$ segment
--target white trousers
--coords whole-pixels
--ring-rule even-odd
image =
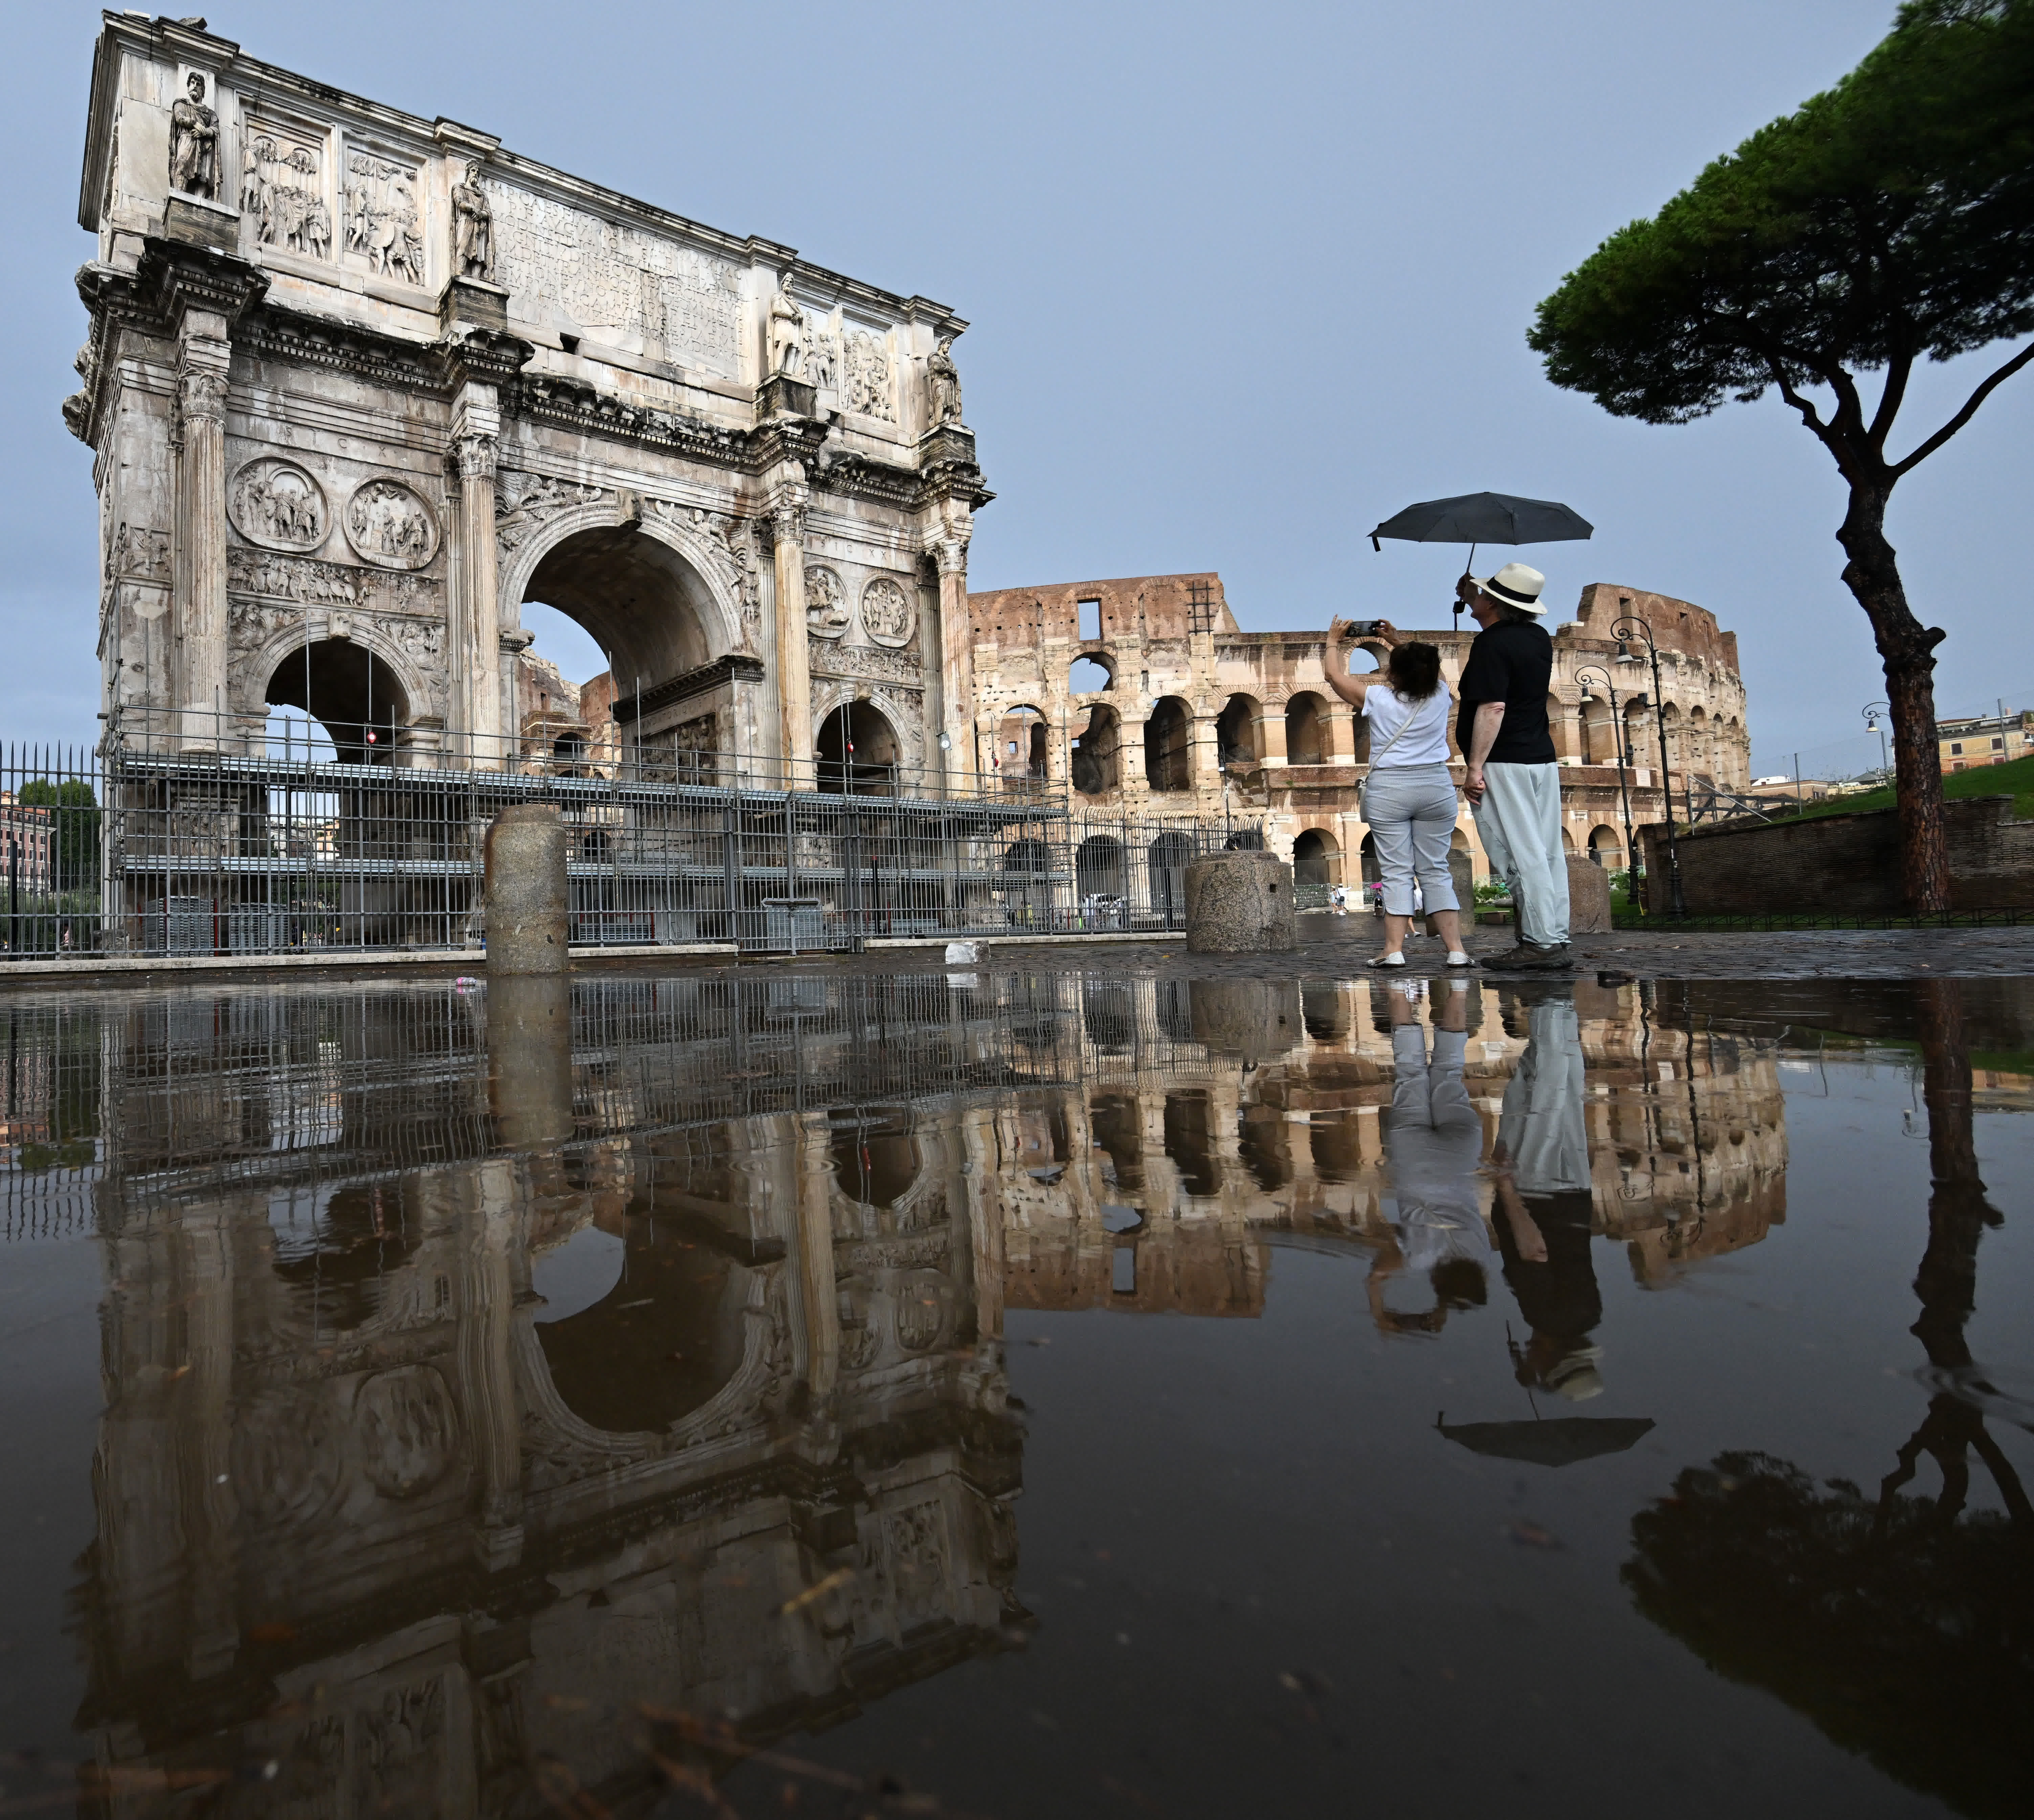
[[[1480,838],[1494,869],[1507,880],[1516,909],[1521,939],[1540,947],[1562,946],[1569,940],[1570,903],[1566,860],[1562,842],[1560,794],[1558,765],[1492,763],[1484,766],[1485,797],[1473,810]]]
[[[1390,914],[1409,917],[1415,914],[1413,888],[1416,875],[1427,912],[1459,908],[1449,869],[1448,855],[1459,804],[1447,765],[1436,764],[1373,768],[1364,786],[1362,803],[1381,874],[1385,909]]]

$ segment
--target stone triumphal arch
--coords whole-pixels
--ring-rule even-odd
[[[482,130],[413,117],[261,62],[196,26],[107,13],[95,59],[79,216],[99,245],[78,281],[92,322],[66,422],[95,451],[103,563],[99,636],[104,704],[114,734],[167,752],[257,750],[271,706],[302,707],[351,756],[411,765],[500,765],[512,748],[523,602],[542,600],[576,618],[609,653],[620,736],[636,744],[732,754],[756,770],[815,760],[823,725],[861,704],[893,734],[898,764],[960,767],[972,751],[965,567],[974,508],[986,501],[950,349],[966,325],[944,306],[819,269],[777,242],[724,234],[523,158]]]

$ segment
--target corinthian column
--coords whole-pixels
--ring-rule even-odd
[[[775,627],[779,707],[787,784],[812,781],[805,774],[814,756],[805,573],[805,486],[786,487],[783,497],[774,513]]]
[[[946,521],[931,545],[939,576],[944,718],[951,748],[944,754],[949,779],[957,782],[976,771],[979,763],[975,726],[976,707],[972,633],[968,603],[966,560],[970,525],[965,518]]]
[[[227,634],[225,415],[230,347],[224,317],[193,309],[185,313],[180,328],[178,379],[174,584],[175,699],[178,707],[177,742],[182,751],[220,750],[226,702]]]
[[[470,383],[463,388],[453,411],[453,448],[460,486],[457,626],[447,655],[453,667],[453,681],[464,696],[463,727],[472,764],[478,768],[501,768],[504,760],[502,683],[495,518],[499,418],[494,387]]]

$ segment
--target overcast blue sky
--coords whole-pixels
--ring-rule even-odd
[[[227,6],[209,21],[251,54],[418,114],[484,127],[520,152],[734,232],[767,235],[831,268],[950,303],[974,324],[956,351],[994,502],[979,515],[970,572],[977,588],[1213,568],[1246,629],[1320,627],[1335,610],[1443,624],[1453,552],[1366,541],[1370,525],[1413,500],[1485,488],[1567,500],[1598,526],[1594,542],[1525,550],[1564,602],[1593,580],[1655,588],[1709,606],[1739,637],[1756,749],[1766,756],[1852,735],[1882,687],[1866,624],[1839,580],[1841,488],[1821,448],[1773,400],[1676,430],[1625,423],[1547,384],[1522,340],[1535,303],[1610,231],[1657,207],[1712,157],[1850,68],[1888,27],[1894,0],[1454,0],[1449,5],[946,4],[418,6],[352,0],[343,7]],[[57,415],[85,328],[71,275],[93,250],[74,217],[96,7],[51,0],[12,12],[14,80],[5,115],[6,546],[0,601],[9,662],[0,737],[92,737],[96,556],[88,456]],[[1890,529],[1917,611],[1949,629],[1937,683],[1944,712],[2006,692],[2034,704],[2025,541],[2034,373],[2017,377],[1896,495]],[[1903,415],[1905,447],[1951,410],[1997,351],[1923,374]],[[599,667],[588,644],[558,652],[569,673]]]

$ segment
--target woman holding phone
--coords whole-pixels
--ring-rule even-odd
[[[1404,966],[1403,944],[1413,925],[1416,877],[1427,910],[1447,946],[1447,966],[1463,968],[1473,964],[1462,945],[1459,910],[1447,860],[1458,809],[1447,744],[1450,698],[1441,681],[1439,647],[1428,642],[1406,640],[1387,621],[1376,621],[1363,633],[1385,643],[1390,653],[1383,671],[1365,677],[1348,674],[1346,653],[1358,631],[1353,622],[1337,617],[1329,628],[1327,672],[1329,685],[1361,713],[1369,726],[1371,758],[1360,808],[1372,836],[1383,878],[1386,931],[1384,951],[1369,964],[1383,969]]]

